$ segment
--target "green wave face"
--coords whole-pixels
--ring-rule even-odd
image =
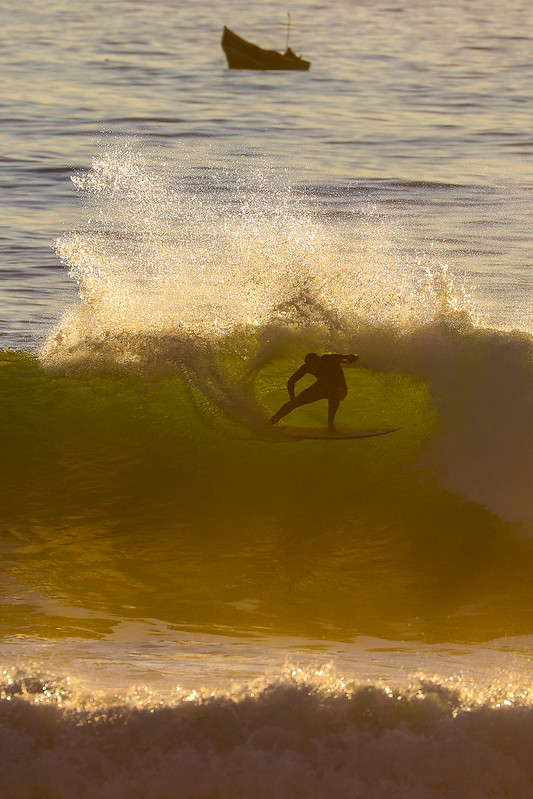
[[[1,360],[5,427],[4,479],[10,486],[8,508],[62,515],[66,507],[98,513],[98,507],[120,509],[123,497],[141,507],[162,503],[187,517],[189,505],[229,506],[267,518],[273,514],[271,498],[276,495],[288,519],[300,513],[302,506],[320,505],[331,495],[332,507],[350,502],[360,490],[368,497],[381,489],[383,478],[394,484],[402,471],[409,470],[417,458],[422,443],[435,427],[435,415],[429,406],[427,388],[411,378],[391,377],[362,368],[349,373],[350,393],[338,412],[337,423],[364,428],[402,426],[410,432],[391,438],[355,443],[336,441],[331,449],[318,442],[297,445],[281,441],[265,423],[268,415],[286,400],[286,379],[298,366],[297,356],[272,362],[249,382],[241,382],[228,370],[244,365],[221,355],[215,379],[211,374],[208,395],[192,382],[191,372],[163,376],[94,374],[50,375],[30,356],[8,353]],[[292,412],[290,424],[325,427],[328,403],[323,401]],[[335,512],[330,516],[333,529],[339,521]]]
[[[363,367],[346,371],[350,392],[339,412],[339,423],[362,427],[403,426],[392,435],[359,441],[281,443],[257,424],[261,411],[272,411],[284,400],[286,379],[300,362],[300,349],[271,360],[243,383],[246,364],[227,343],[220,351],[207,388],[195,386],[190,366],[174,374],[49,374],[31,356],[6,352],[1,359],[2,411],[2,483],[5,489],[1,512],[7,579],[33,593],[6,617],[7,630],[26,633],[108,635],[119,617],[152,618],[177,627],[347,638],[356,634],[439,639],[451,636],[475,639],[501,634],[504,624],[519,633],[529,627],[529,615],[512,611],[518,602],[523,608],[529,582],[518,577],[531,567],[529,541],[516,537],[515,527],[478,505],[440,488],[431,456],[441,425],[425,384],[411,377],[388,375]],[[297,410],[290,419],[300,426],[324,425],[325,402]]]

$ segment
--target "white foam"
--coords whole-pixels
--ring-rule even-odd
[[[288,796],[324,799],[343,797],[449,799],[468,796],[474,799],[503,795],[518,799],[528,798],[533,777],[532,741],[533,717],[529,692],[511,682],[480,693],[466,683],[417,679],[399,689],[388,685],[352,683],[328,668],[309,669],[289,666],[277,675],[215,693],[190,689],[161,704],[155,696],[117,698],[83,694],[73,682],[37,675],[7,672],[0,702],[0,745],[7,768],[0,773],[0,788],[5,799],[45,795],[57,798],[120,797],[124,799],[178,797],[269,797]]]

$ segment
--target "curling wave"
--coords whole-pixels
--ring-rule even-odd
[[[258,434],[280,398],[274,384],[282,386],[307,349],[359,352],[361,366],[374,373],[374,387],[388,375],[388,384],[417,383],[427,394],[426,404],[435,410],[437,424],[422,468],[444,488],[530,530],[533,520],[532,464],[533,340],[530,334],[484,329],[466,288],[454,282],[445,266],[432,255],[411,251],[404,231],[389,225],[371,208],[360,208],[340,221],[310,206],[305,197],[261,172],[243,177],[216,174],[204,195],[190,193],[155,159],[125,143],[101,151],[89,173],[73,177],[83,196],[89,223],[87,229],[61,237],[57,249],[79,284],[82,303],[43,347],[40,360],[46,370],[59,374],[112,372],[145,375],[178,374],[192,399]],[[385,412],[375,397],[363,413],[355,398],[360,387],[354,370],[352,397],[344,407],[346,419],[376,427],[383,423],[404,428],[403,438],[416,437],[421,424],[414,420],[420,404],[404,393],[400,406]],[[392,450],[400,441],[387,442]]]

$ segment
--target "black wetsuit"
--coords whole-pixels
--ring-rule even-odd
[[[290,378],[293,384],[306,374],[310,374],[316,378],[316,382],[311,386],[303,390],[298,396],[299,400],[305,400],[305,404],[320,399],[344,399],[347,393],[347,386],[339,355],[334,354],[328,354],[318,357],[311,365],[305,364]]]
[[[328,354],[322,356],[312,353],[306,356],[306,361],[290,378],[287,384],[290,399],[269,420],[269,424],[275,424],[297,407],[324,399],[328,399],[328,429],[334,433],[334,418],[340,403],[347,395],[347,387],[346,382],[341,364],[354,363],[358,356],[354,355]],[[297,382],[308,373],[316,378],[316,382],[296,395],[294,389]]]

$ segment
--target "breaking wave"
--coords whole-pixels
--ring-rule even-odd
[[[99,575],[101,618],[51,620],[45,605],[32,615],[32,634],[55,623],[62,633],[80,624],[96,637],[132,604],[141,616],[201,629],[264,630],[278,634],[345,637],[363,633],[393,639],[399,634],[437,640],[477,640],[528,633],[533,504],[532,475],[533,340],[527,332],[487,329],[470,297],[433,253],[412,252],[406,234],[366,206],[342,214],[266,175],[210,174],[195,194],[159,159],[122,146],[101,152],[90,173],[76,176],[85,217],[83,227],[59,239],[58,251],[80,286],[80,303],[48,338],[38,356],[6,351],[0,356],[2,521],[8,531],[9,573],[24,585],[41,585],[44,558],[51,591],[92,608],[94,575]],[[357,352],[361,360],[345,369],[349,392],[338,412],[339,427],[402,428],[391,435],[357,441],[286,443],[265,421],[286,399],[286,381],[309,350]],[[324,402],[294,411],[291,425],[325,426]],[[26,627],[14,612],[14,633]],[[71,557],[79,567],[73,579]]]
[[[382,423],[403,427],[402,439],[419,435],[421,425],[431,441],[424,454],[423,469],[444,488],[481,505],[504,519],[529,527],[533,518],[533,495],[530,484],[533,429],[530,423],[533,404],[533,341],[529,333],[484,329],[468,292],[452,278],[433,253],[412,253],[405,232],[385,222],[372,207],[357,208],[340,219],[323,208],[315,209],[307,196],[257,171],[245,178],[213,172],[202,193],[193,193],[159,160],[124,144],[101,152],[90,172],[73,178],[85,202],[86,228],[60,238],[57,250],[80,285],[81,305],[48,340],[41,352],[41,365],[51,374],[134,374],[145,377],[178,374],[194,406],[215,418],[224,417],[256,434],[264,430],[264,420],[282,400],[285,381],[308,349],[359,352],[359,370],[350,371],[351,398],[343,405],[344,417],[375,427]],[[420,392],[427,392],[425,422],[420,414]],[[299,412],[300,419],[317,419],[314,409]],[[428,408],[434,412],[433,424],[428,427]],[[358,391],[367,394],[363,408]],[[401,439],[387,443],[394,449]],[[389,413],[384,407],[388,390]]]
[[[369,799],[424,797],[428,799],[456,799],[460,796],[484,799],[503,795],[529,799],[533,774],[531,751],[533,716],[528,691],[510,683],[499,688],[469,691],[467,686],[418,679],[402,690],[382,685],[349,684],[326,668],[313,672],[289,667],[282,675],[216,694],[176,691],[174,698],[163,703],[149,695],[125,698],[81,695],[72,682],[20,673],[5,673],[2,689],[0,737],[4,761],[10,765],[0,773],[1,795],[7,799],[40,796],[136,799],[142,797],[240,797],[290,796],[323,799],[360,796]]]

